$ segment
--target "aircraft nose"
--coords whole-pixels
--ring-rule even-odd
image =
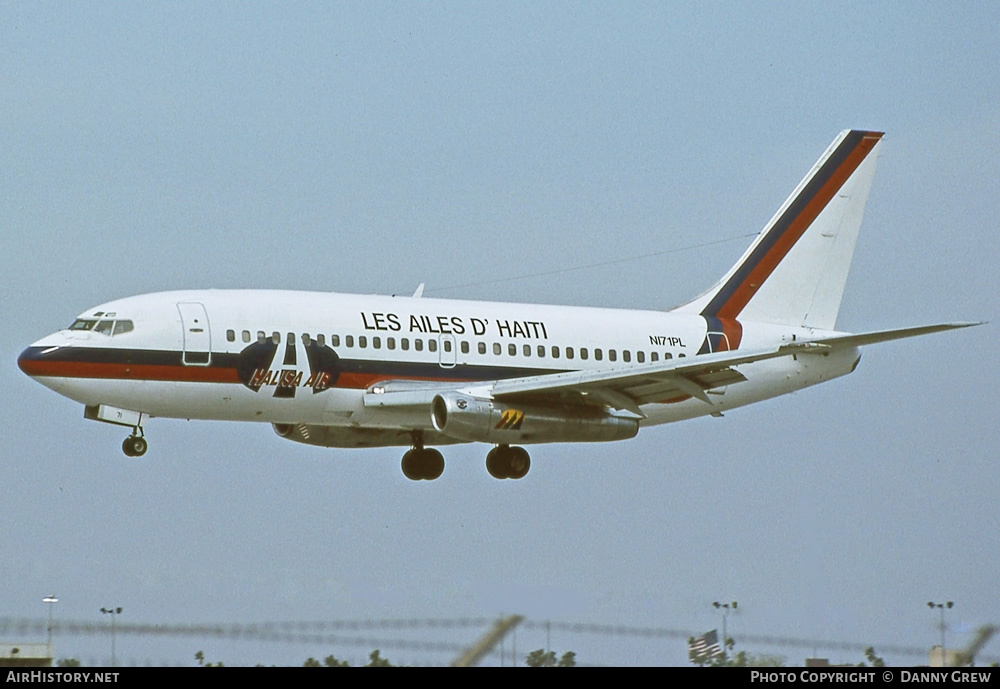
[[[57,362],[53,361],[51,355],[58,350],[59,346],[40,340],[24,350],[17,358],[17,367],[33,380],[37,381],[46,387],[61,393],[64,380],[60,375]]]
[[[50,365],[48,355],[61,348],[58,346],[44,346],[40,340],[39,342],[31,345],[23,350],[17,359],[18,367],[27,375],[33,378],[40,376],[52,375],[52,372],[47,370]]]
[[[22,351],[17,360],[18,366],[24,373],[30,376],[32,375],[33,347],[29,347]]]

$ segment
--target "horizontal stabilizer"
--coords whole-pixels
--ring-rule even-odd
[[[858,334],[849,334],[804,341],[796,344],[807,346],[824,346],[829,347],[838,346],[862,346],[950,330],[971,327],[983,324],[983,322],[959,322],[906,328],[885,330]],[[786,350],[797,345],[788,345],[782,348]]]

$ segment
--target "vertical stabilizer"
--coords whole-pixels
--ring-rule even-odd
[[[675,309],[680,312],[699,313],[707,318],[754,321],[828,329],[834,329],[870,186],[875,170],[882,133],[845,129],[833,142],[780,208],[742,257],[716,286],[691,302]]]

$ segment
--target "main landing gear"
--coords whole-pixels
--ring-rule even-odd
[[[489,452],[486,459],[486,467],[491,476],[498,479],[519,479],[524,477],[530,469],[530,458],[528,452],[521,447],[516,446],[512,447],[504,444],[496,447]]]
[[[416,431],[412,435],[414,448],[405,453],[402,459],[401,466],[404,475],[411,480],[434,480],[442,474],[444,469],[444,459],[440,452],[434,449],[424,448],[422,434]]]
[[[411,435],[414,447],[403,455],[401,463],[402,472],[409,480],[434,480],[442,475],[444,468],[444,458],[438,450],[423,447],[423,435],[418,431],[414,431]],[[502,444],[492,449],[486,456],[486,467],[490,475],[498,479],[522,479],[530,470],[530,458],[528,452],[521,447]]]
[[[148,444],[142,434],[141,427],[136,427],[133,431],[132,435],[125,439],[122,446],[123,451],[126,456],[133,457],[139,457],[145,454],[148,448]]]

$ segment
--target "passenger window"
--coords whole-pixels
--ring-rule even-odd
[[[650,357],[651,362],[656,362],[659,360],[659,356],[658,352],[653,351],[655,352],[651,352]]]
[[[372,345],[374,349],[380,349],[381,347],[381,338],[375,335],[372,339]]]
[[[527,344],[523,345],[523,356],[528,357],[530,357],[531,353],[531,346]]]
[[[133,322],[129,320],[122,320],[115,323],[113,334],[118,335],[133,331]]]
[[[545,346],[543,345],[538,345],[537,348],[537,356],[541,358],[545,358]]]
[[[287,343],[291,345],[295,345],[295,334],[290,332],[287,335]]]
[[[623,361],[627,363],[631,361],[631,352],[628,350],[624,350],[622,354],[622,357]]]
[[[567,359],[573,359],[574,357],[574,349],[571,347],[567,347],[565,351],[565,355]]]
[[[508,345],[508,355],[511,356],[516,356],[516,345],[512,343],[511,343],[509,344]]]
[[[608,360],[614,363],[617,359],[617,354],[616,350],[612,349],[610,349],[608,353]]]
[[[432,352],[436,352],[437,350],[437,340],[431,339],[428,342],[428,351]]]
[[[311,338],[309,334],[305,333],[304,332],[301,336],[301,340],[304,346],[308,347],[309,346],[311,342]]]
[[[664,355],[664,359],[667,360],[669,360],[673,358],[673,357],[672,353],[668,352],[667,351]]]
[[[645,359],[645,353],[639,350],[636,354],[636,358],[638,363],[644,363]]]
[[[273,332],[271,338],[273,343],[276,344],[280,344],[280,335],[277,331]]]
[[[551,348],[552,358],[559,358],[560,355],[558,346],[552,346]]]
[[[228,342],[234,342],[235,340],[235,331],[231,329],[228,329],[226,333],[226,338]]]
[[[319,334],[317,337],[317,342],[318,346],[323,347],[325,346],[325,334]]]
[[[354,346],[354,336],[350,335],[346,335],[348,336],[345,336],[345,346],[349,348],[353,348]]]
[[[497,356],[501,355],[502,351],[501,345],[498,343],[494,343],[493,346],[493,354]]]
[[[678,354],[679,359],[680,358],[685,358],[686,356],[686,354],[682,352]]]
[[[266,334],[262,331],[258,331],[257,336],[257,342],[261,344],[262,344],[267,341],[265,340],[267,339]]]
[[[468,341],[462,341],[461,344],[461,350],[463,354],[468,354],[470,351],[470,347]]]
[[[452,346],[452,342],[450,339],[446,339],[444,340],[443,341],[443,348],[445,352],[451,352],[453,347]]]
[[[408,338],[401,338],[400,345],[401,343],[401,349],[404,351],[408,351],[410,347],[410,343]]]
[[[334,335],[331,335],[331,346],[335,347],[340,346],[340,336],[336,334],[332,334]]]
[[[423,340],[418,338],[419,339],[416,339],[414,343],[416,352],[417,351],[423,351]]]
[[[395,350],[396,346],[396,342],[394,337],[390,337],[388,338],[387,339],[387,348],[390,350]]]
[[[367,346],[367,337],[365,336],[359,336],[358,339],[358,347],[361,348],[366,348]]]
[[[594,352],[594,356],[595,360],[599,360],[597,361],[603,360],[603,353],[602,349],[598,348],[596,348]]]
[[[486,345],[484,342],[479,342],[477,346],[477,350],[480,355],[485,355],[487,350]]]
[[[249,343],[251,340],[251,336],[250,331],[246,330],[242,330],[242,341],[245,343]]]
[[[586,348],[580,348],[580,353],[579,351],[580,357],[583,361],[584,360],[588,359],[588,349]]]
[[[99,333],[110,336],[112,335],[113,325],[113,321],[107,320],[103,320],[98,322],[94,330]]]

